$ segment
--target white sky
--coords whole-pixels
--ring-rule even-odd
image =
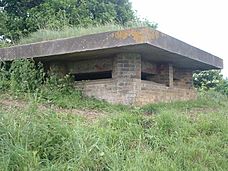
[[[228,39],[228,0],[131,0],[133,7],[137,12],[140,17],[149,19],[151,21],[158,23],[158,30],[199,48],[219,57],[224,60],[224,67],[223,72],[224,76],[228,77],[228,43],[226,43]]]

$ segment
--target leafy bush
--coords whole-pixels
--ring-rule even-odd
[[[195,73],[193,75],[194,86],[200,90],[205,90],[207,91],[212,89],[221,93],[225,95],[228,95],[228,80],[223,78],[223,75],[222,75],[220,70],[210,70],[208,71],[197,72]]]
[[[228,97],[228,79],[224,79],[224,81],[223,79],[215,89],[217,91],[223,94],[223,95],[227,95]]]
[[[42,90],[49,89],[45,91],[49,91],[56,90],[62,93],[65,92],[69,91],[69,87],[73,87],[72,80],[72,78],[68,75],[62,78],[55,74],[46,74],[42,63],[37,63],[33,60],[27,59],[19,59],[21,60],[16,60],[11,63],[7,65],[6,63],[1,62],[0,65],[0,88],[1,90],[5,90],[9,89],[13,92],[20,92],[31,93],[37,91],[41,92]]]
[[[193,79],[194,85],[197,89],[198,88],[205,90],[209,90],[209,89],[217,87],[219,84],[223,79],[223,77],[220,70],[208,70],[210,71],[195,72],[193,75]]]
[[[83,96],[80,90],[75,90],[72,77],[69,75],[65,75],[64,77],[51,73],[45,74],[43,66],[41,63],[36,64],[34,60],[23,59],[25,60],[16,60],[11,63],[8,67],[5,64],[1,63],[0,82],[0,91],[6,90],[10,92],[11,95],[16,95],[23,98],[27,96],[32,100],[33,100],[50,104],[54,104],[60,107],[69,108],[93,108],[100,109],[109,110],[109,106],[107,102],[97,100],[97,99],[88,98]]]
[[[12,91],[27,92],[32,92],[34,91],[41,86],[44,81],[44,77],[45,75],[43,67],[44,66],[40,63],[37,64],[37,66],[33,60],[29,60],[25,59],[27,60],[16,60],[12,62],[9,72],[10,72],[10,88]]]
[[[20,37],[24,36],[43,28],[58,29],[67,26],[88,27],[86,26],[91,25],[104,24],[110,22],[114,22],[123,25],[129,21],[135,20],[135,13],[132,8],[131,3],[127,0],[115,1],[117,0],[82,0],[84,1],[78,0],[42,0],[30,1],[4,0],[0,0],[0,25],[1,23],[0,33],[5,35],[13,40],[13,42],[20,39]]]
[[[7,71],[7,67],[6,63],[2,62],[0,62],[0,90],[7,90],[9,87],[9,72]]]

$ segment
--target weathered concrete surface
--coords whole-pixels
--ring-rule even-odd
[[[135,53],[139,53],[142,57],[151,61],[163,63],[170,63],[177,67],[193,69],[219,69],[223,68],[223,60],[213,55],[187,44],[170,36],[155,30],[147,28],[137,28],[135,29],[131,29],[119,31],[101,33],[97,34],[82,36],[83,37],[68,38],[24,45],[0,49],[0,60],[8,61],[16,59],[27,58],[34,58],[34,59],[47,61],[52,60],[69,60],[82,59],[85,57],[108,57],[121,52]]]

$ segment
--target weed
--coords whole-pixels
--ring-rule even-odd
[[[2,171],[13,170],[227,170],[228,166],[227,157],[228,125],[227,121],[228,97],[215,92],[200,93],[198,99],[193,101],[154,104],[145,106],[141,108],[121,105],[111,105],[104,101],[100,101],[95,99],[84,97],[81,92],[74,89],[70,77],[60,78],[55,75],[44,75],[42,65],[37,65],[34,61],[28,60],[20,60],[12,63],[11,68],[4,64],[1,65],[1,77],[0,84],[7,84],[5,92],[0,89],[0,99],[7,99],[9,95],[14,98],[17,97],[32,101],[22,108],[18,107],[6,107],[0,104],[0,167]],[[51,104],[64,108],[88,109],[92,110],[105,111],[108,114],[92,123],[79,116],[60,113],[48,108],[39,108],[40,103]],[[30,71],[31,75],[24,73]],[[194,113],[194,118],[191,117],[193,111]]]
[[[5,62],[1,62],[0,60],[0,91],[4,91],[8,89],[9,87],[9,72],[7,70],[7,64]]]
[[[48,29],[42,29],[30,34],[29,36],[21,38],[16,44],[2,44],[2,47],[6,47],[11,45],[26,44],[45,41],[65,38],[74,37],[78,37],[91,34],[95,34],[105,32],[115,31],[122,30],[130,28],[143,27],[147,27],[156,28],[156,24],[152,23],[149,22],[145,20],[144,22],[134,22],[128,23],[124,26],[115,24],[114,23],[110,23],[103,25],[90,25],[85,28],[86,27],[66,27],[59,29],[55,29],[51,30],[50,28]]]
[[[10,72],[10,89],[13,91],[27,92],[31,91],[32,92],[36,90],[36,89],[40,87],[44,80],[44,72],[43,67],[41,63],[38,63],[37,66],[33,60],[16,60],[12,62],[9,72]]]
[[[200,113],[195,117],[199,118],[194,122],[185,114],[178,111],[186,109],[188,102],[182,102],[180,106],[171,109],[173,110],[157,107],[160,111],[158,115],[147,116],[133,113],[128,109],[114,115],[108,115],[92,124],[80,117],[71,115],[59,114],[51,110],[45,111],[40,111],[33,103],[25,109],[18,110],[13,108],[6,110],[0,107],[0,135],[1,139],[0,144],[0,167],[4,170],[66,170],[192,170],[226,170],[227,166],[227,124],[227,117],[226,113],[228,105],[220,106],[220,112],[216,113]],[[195,107],[201,106],[203,100],[207,101],[207,98],[203,97],[199,101],[195,101]],[[115,110],[116,106],[109,105],[110,109]],[[142,109],[134,109],[140,112]]]

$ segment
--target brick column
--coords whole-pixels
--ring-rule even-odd
[[[193,71],[188,69],[178,68],[174,68],[174,79],[175,77],[174,86],[177,87],[181,88],[192,89],[193,87],[193,80],[192,75],[193,77]]]
[[[141,79],[141,57],[139,54],[129,53],[121,53],[116,56],[113,61],[113,67],[112,78],[136,78]]]
[[[132,104],[134,103],[137,92],[141,89],[141,58],[140,54],[130,53],[121,53],[114,57],[113,63],[112,78],[116,80],[117,93],[119,97],[119,102],[125,104]]]

